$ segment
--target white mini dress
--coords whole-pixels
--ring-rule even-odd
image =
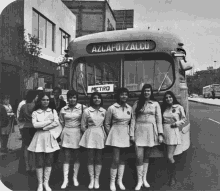
[[[184,110],[182,106],[178,104],[174,104],[171,108],[165,110],[163,114],[164,121],[163,125],[164,133],[164,143],[168,145],[177,145],[181,144],[181,133],[179,128],[186,122],[186,116]],[[174,128],[170,125],[174,123],[176,124]]]
[[[81,122],[82,114],[86,107],[86,106],[83,105],[79,103],[77,103],[75,107],[72,109],[68,106],[63,107],[60,112],[60,117],[59,115],[60,122],[64,128],[61,134],[61,141],[60,145],[65,148],[69,148],[76,149],[80,148],[79,142],[80,142],[82,134],[81,131]]]
[[[111,146],[122,148],[130,147],[130,125],[132,113],[132,108],[127,103],[125,107],[123,107],[117,103],[115,103],[109,107],[106,113],[105,124],[106,131],[108,132],[107,140],[106,141],[106,145]]]
[[[106,135],[103,124],[104,122],[106,110],[105,109],[101,107],[97,110],[92,107],[90,107],[86,109],[83,114],[81,124],[81,128],[84,133],[80,141],[79,145],[86,148],[99,149],[103,149],[105,146]]]
[[[37,130],[28,148],[29,151],[35,152],[39,153],[38,152],[50,153],[60,149],[59,145],[57,141],[53,135],[50,131],[51,130],[43,130],[44,127],[51,125],[51,123],[49,119],[53,119],[55,123],[52,124],[54,125],[59,124],[59,119],[56,110],[53,110],[49,108],[47,108],[47,110],[38,109],[38,110],[33,112],[32,115],[32,121],[33,125]]]

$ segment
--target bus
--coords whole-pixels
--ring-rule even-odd
[[[168,32],[131,29],[133,30],[129,30],[109,31],[86,35],[76,38],[69,43],[68,50],[69,56],[73,58],[70,67],[70,89],[76,90],[79,94],[79,101],[86,103],[91,93],[95,91],[102,93],[104,100],[104,106],[106,109],[115,102],[114,95],[116,90],[121,87],[125,87],[129,89],[130,95],[128,104],[132,106],[140,94],[143,85],[147,83],[152,85],[154,91],[154,95],[158,102],[162,104],[162,99],[165,92],[169,90],[173,91],[184,108],[186,112],[187,122],[183,127],[185,131],[182,135],[182,144],[177,146],[175,151],[175,155],[179,155],[188,149],[190,145],[190,127],[189,116],[188,91],[186,80],[185,72],[193,67],[186,61],[186,52],[183,47],[183,43],[178,36]],[[163,146],[159,146],[152,149],[151,157],[163,157]]]
[[[216,98],[220,98],[220,84],[210,84],[212,85],[208,85],[204,87],[203,86],[203,90],[202,93],[204,98],[210,98],[214,97],[212,96],[212,92],[214,89],[215,97]]]

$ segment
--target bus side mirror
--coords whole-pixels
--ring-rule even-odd
[[[190,70],[192,69],[192,65],[188,63],[183,60],[180,60],[179,62],[181,69],[185,71]]]

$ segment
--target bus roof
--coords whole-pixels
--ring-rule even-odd
[[[75,59],[82,56],[94,56],[90,54],[86,51],[87,44],[88,45],[92,43],[109,42],[118,42],[122,41],[122,42],[142,40],[151,40],[155,42],[156,43],[156,47],[153,51],[153,52],[157,52],[159,51],[164,52],[169,51],[167,52],[174,50],[179,47],[178,43],[182,43],[182,40],[176,35],[169,32],[163,31],[152,31],[140,29],[134,29],[130,30],[124,30],[108,31],[91,34],[83,36],[76,38],[70,42],[68,47],[69,53],[69,55]],[[109,53],[101,53],[99,54],[95,54],[98,55],[105,55]],[[129,54],[132,52],[128,52],[124,53],[123,51],[123,54]],[[114,54],[121,54],[119,53],[118,52]],[[142,51],[140,52],[144,52],[146,51]]]

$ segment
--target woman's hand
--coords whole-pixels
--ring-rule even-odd
[[[159,134],[158,139],[159,143],[163,143],[163,135],[161,134]]]
[[[176,122],[175,122],[171,124],[171,128],[176,128],[177,127]]]

